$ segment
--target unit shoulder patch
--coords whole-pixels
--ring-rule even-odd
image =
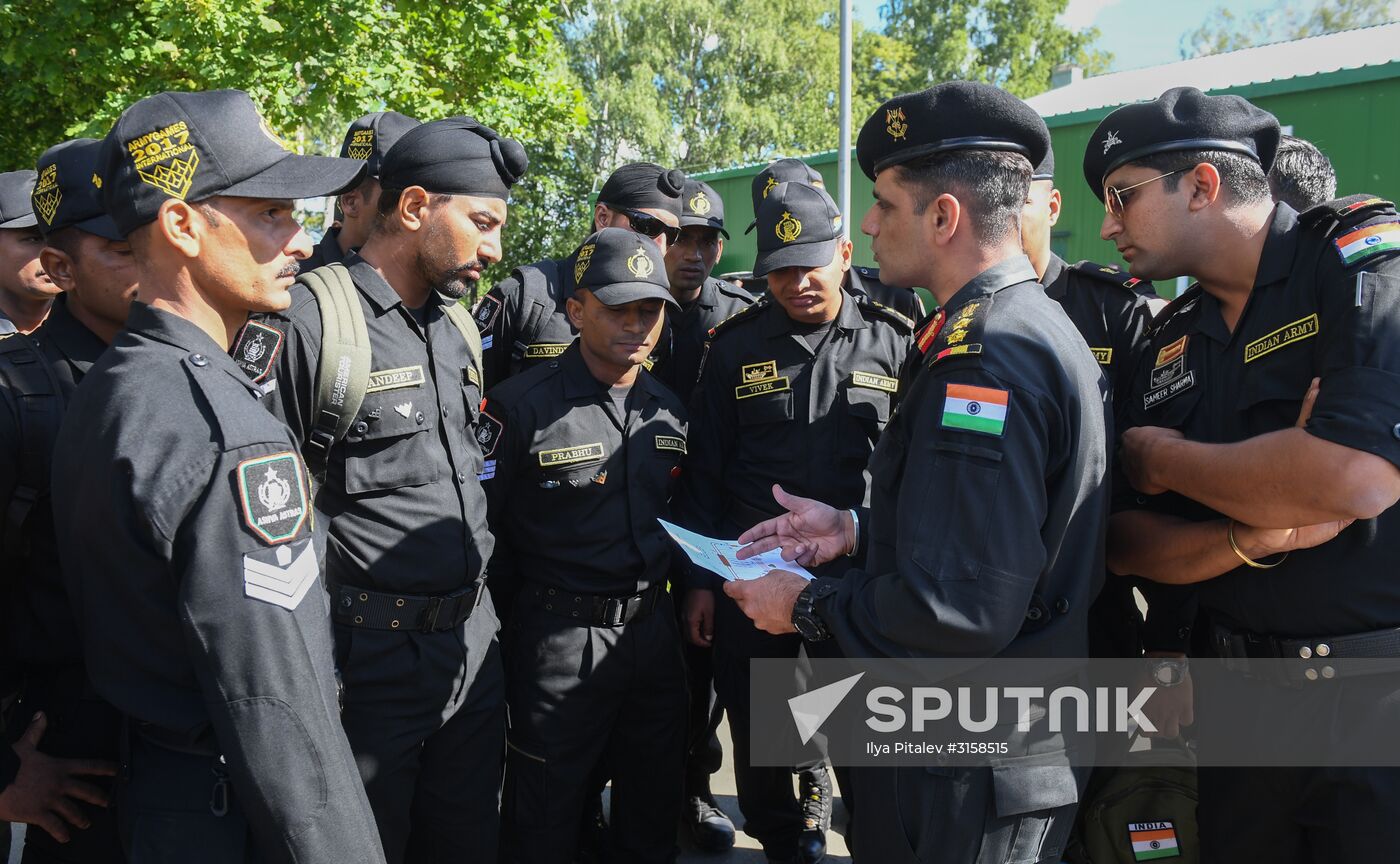
[[[284,340],[284,334],[279,329],[258,321],[248,321],[241,332],[230,353],[236,364],[256,383],[261,383],[270,374]]]
[[[294,539],[307,519],[309,512],[306,475],[300,458],[292,452],[288,451],[241,461],[235,470],[241,507],[246,526],[266,544],[279,544]]]
[[[482,451],[484,457],[490,457],[494,455],[505,428],[504,422],[498,419],[488,410],[484,399],[483,404],[479,417],[475,437]]]
[[[488,293],[480,298],[472,312],[472,316],[480,331],[485,335],[495,321],[502,307],[502,300]]]
[[[1400,219],[1378,219],[1369,221],[1361,226],[1341,230],[1332,241],[1344,266],[1348,268],[1382,253],[1392,253],[1400,249]]]
[[[940,425],[944,428],[966,431],[998,437],[1003,437],[1009,405],[1009,391],[1003,389],[951,383],[946,383],[945,400]]]

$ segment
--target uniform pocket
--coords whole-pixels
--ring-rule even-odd
[[[344,443],[345,485],[347,493],[358,494],[428,484],[438,480],[441,474],[441,460],[432,457],[429,434],[433,427],[425,413],[411,403],[399,402],[400,406],[408,404],[407,417],[402,417],[397,407],[390,408],[394,415],[392,419],[381,417],[373,421],[363,419],[354,424]]]
[[[791,391],[742,398],[736,401],[736,414],[741,425],[754,425],[789,421],[793,419],[793,395]]]
[[[919,523],[899,532],[901,537],[911,537],[911,559],[935,581],[960,581],[976,579],[985,558],[983,554],[991,522],[995,512],[1002,454],[989,448],[952,442],[934,442],[933,446],[935,463],[917,502],[905,502],[903,519],[915,519]],[[938,512],[930,514],[929,507],[936,507]]]

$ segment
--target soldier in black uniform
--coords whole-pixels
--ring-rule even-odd
[[[383,158],[404,132],[419,125],[419,121],[394,111],[382,111],[361,116],[351,123],[343,141],[340,157],[366,161],[366,174],[359,186],[340,195],[336,202],[341,216],[339,228],[329,228],[314,248],[312,256],[302,263],[303,273],[330,263],[343,261],[348,253],[361,247],[372,231],[378,212],[378,202],[382,192],[380,175]]]
[[[728,236],[724,223],[723,201],[708,184],[688,178],[683,191],[680,238],[666,252],[667,275],[673,297],[679,305],[679,311],[667,317],[661,341],[670,343],[670,354],[650,370],[687,405],[693,391],[710,329],[751,304],[755,298],[743,289],[711,276]],[[711,650],[683,640],[690,697],[689,730],[686,769],[686,802],[684,820],[697,846],[708,851],[722,851],[733,846],[735,838],[734,825],[711,794],[709,777],[722,765],[722,748],[715,731],[723,710],[714,696]],[[683,590],[682,579],[675,579],[677,590]]]
[[[566,311],[566,303],[573,290],[572,273],[577,265],[574,255],[561,259],[548,259],[516,269],[479,300],[473,311],[482,334],[486,383],[488,388],[523,370],[560,355],[576,335]],[[685,177],[681,171],[643,162],[618,167],[603,185],[594,210],[594,231],[607,227],[624,227],[651,238],[663,253],[678,238],[681,198]]]
[[[116,792],[129,861],[381,861],[374,823],[339,720],[327,602],[320,585],[323,538],[311,513],[307,472],[285,427],[258,409],[258,391],[226,353],[249,311],[285,308],[298,259],[310,254],[310,240],[292,218],[293,198],[334,194],[357,181],[364,166],[348,161],[291,154],[276,142],[245,92],[225,91],[152,95],[124,111],[103,143],[100,158],[104,205],[135,253],[140,287],[124,330],[88,372],[69,405],[55,449],[52,486],[55,526],[65,587],[74,608],[93,687],[129,719],[125,767]]]
[[[37,174],[31,170],[0,173],[0,339],[18,332],[28,333],[41,324],[58,289],[43,270],[38,258],[44,240],[37,226],[37,217],[31,208],[30,198]]]
[[[39,257],[61,293],[55,300],[49,316],[25,343],[17,339],[0,346],[0,401],[10,410],[0,410],[0,509],[6,515],[0,550],[15,581],[5,629],[9,653],[19,660],[23,683],[19,708],[25,716],[44,711],[47,727],[42,752],[51,756],[116,762],[119,757],[120,716],[92,689],[83,664],[83,640],[60,575],[49,484],[53,448],[65,405],[87,372],[122,328],[138,285],[130,247],[104,209],[96,182],[101,141],[77,138],[49,149],[39,158],[33,204],[46,244]],[[107,809],[92,809],[88,828],[55,839],[43,830],[26,834],[26,862],[122,862],[123,858],[115,821]]]
[[[917,323],[926,316],[924,301],[915,290],[891,286],[880,281],[880,269],[852,265],[848,272],[848,289],[853,293],[863,293],[879,303],[892,308]],[[772,162],[756,175],[751,183],[751,201],[756,220],[750,223],[745,233],[751,232],[756,226],[757,214],[763,201],[776,186],[785,182],[795,182],[825,190],[824,181],[819,173],[804,162],[795,158],[784,158]]]
[[[1121,465],[1133,489],[1119,501],[1109,527],[1109,562],[1114,571],[1180,585],[1175,619],[1151,607],[1145,636],[1148,649],[1230,658],[1245,670],[1255,658],[1397,656],[1390,634],[1400,622],[1400,586],[1393,577],[1400,544],[1400,364],[1400,217],[1388,201],[1357,195],[1300,213],[1272,200],[1266,178],[1281,132],[1274,117],[1236,96],[1208,96],[1192,88],[1175,88],[1152,101],[1116,110],[1097,127],[1084,158],[1085,177],[1108,206],[1102,233],[1122,250],[1133,274],[1148,280],[1191,274],[1199,281],[1159,315],[1129,395]],[[1392,859],[1393,822],[1400,809],[1400,769],[1356,768],[1200,769],[1200,821],[1202,861],[1362,862]],[[1313,689],[1322,714],[1371,717],[1393,728],[1399,703],[1390,679],[1348,678],[1328,666],[1292,683]],[[1266,706],[1276,685],[1241,674],[1231,685]]]
[[[366,394],[345,437],[324,449],[316,380],[325,357],[323,311],[309,289],[297,287],[289,310],[260,319],[281,348],[262,357],[260,367],[276,385],[267,405],[286,422],[310,459],[327,465],[315,505],[330,537],[326,577],[332,593],[338,660],[344,686],[343,722],[369,792],[388,861],[438,861],[471,851],[483,861],[494,859],[498,832],[498,794],[504,736],[504,695],[495,610],[481,578],[493,545],[480,483],[482,456],[475,437],[481,392],[475,357],[445,309],[469,294],[482,269],[499,260],[509,189],[527,168],[524,148],[466,116],[425,123],[402,135],[381,166],[380,220],[362,249],[345,260],[367,326],[371,363]]]
[[[755,552],[780,546],[808,565],[868,549],[866,567],[810,582],[784,572],[724,587],[762,630],[798,633],[810,642],[833,638],[847,657],[1083,657],[1087,612],[1103,570],[1102,538],[1108,506],[1106,385],[1092,354],[1061,308],[1046,297],[1020,247],[1018,225],[1032,171],[1050,144],[1044,124],[1031,108],[1003,91],[979,83],[955,82],[894,98],[877,109],[858,134],[857,153],[863,171],[874,179],[876,202],[863,221],[886,278],[899,285],[926,284],[941,303],[941,326],[921,351],[924,361],[870,458],[871,506],[861,519],[810,499],[780,494],[787,513],[740,536]],[[1053,756],[1064,744],[1037,721],[1025,742],[1040,757],[1007,756],[991,768],[852,768],[858,803],[853,826],[855,858],[870,861],[1057,861],[1072,821],[1079,790],[1075,770]]]
[[[693,424],[687,470],[677,508],[681,523],[708,536],[733,537],[784,510],[771,493],[775,484],[849,509],[868,503],[866,463],[890,415],[899,367],[910,349],[914,321],[848,288],[851,248],[837,206],[822,189],[795,182],[774,186],[758,210],[756,274],[768,278],[769,294],[714,329],[692,404]],[[808,770],[800,801],[794,799],[791,770],[750,766],[749,662],[756,657],[796,657],[802,640],[794,634],[775,636],[758,631],[728,597],[715,598],[721,581],[707,572],[696,572],[686,598],[688,637],[699,646],[714,645],[716,688],[730,718],[739,801],[746,818],[745,831],[760,841],[770,861],[820,861],[830,820],[831,786],[824,767]],[[849,564],[843,561],[821,571],[838,577]]]
[[[579,337],[563,354],[492,389],[483,409],[480,438],[487,456],[482,476],[498,541],[490,578],[519,585],[505,640],[510,716],[503,836],[504,862],[572,862],[580,821],[591,806],[599,769],[613,781],[609,858],[616,861],[673,862],[675,829],[681,811],[686,699],[679,635],[666,584],[671,555],[670,542],[656,519],[665,516],[687,442],[684,412],[676,396],[641,367],[660,335],[664,308],[677,305],[669,292],[662,255],[653,243],[623,228],[604,228],[582,244],[577,286],[566,307]]]
[[[1054,180],[1055,162],[1053,148],[1034,170],[1027,203],[1022,213],[1022,245],[1049,297],[1060,304],[1083,337],[1106,375],[1114,401],[1115,415],[1120,412],[1133,371],[1143,349],[1153,312],[1151,304],[1165,305],[1165,301],[1157,300],[1151,285],[1117,269],[1086,260],[1070,266],[1051,250],[1051,229],[1060,216],[1061,197]],[[1137,656],[1141,652],[1139,634],[1141,616],[1132,593],[1133,579],[1111,579],[1106,582],[1090,613],[1090,656],[1115,657]]]

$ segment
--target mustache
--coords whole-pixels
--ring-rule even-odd
[[[278,272],[278,278],[295,278],[300,272],[301,266],[299,261],[293,259]]]

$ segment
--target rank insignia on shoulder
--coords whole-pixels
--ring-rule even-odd
[[[295,537],[307,519],[309,510],[306,480],[300,457],[289,451],[242,461],[236,468],[237,487],[245,523],[260,539],[269,544],[285,543]]]
[[[926,354],[930,346],[938,336],[947,316],[945,310],[939,309],[918,332],[915,337],[915,342],[921,354]]]
[[[951,357],[980,355],[983,351],[982,333],[986,316],[994,303],[989,296],[967,303],[955,310],[948,312],[946,324],[940,324],[926,354],[933,353],[929,361],[930,365]]]
[[[276,328],[257,321],[249,321],[245,325],[230,353],[236,364],[256,383],[260,383],[270,374],[283,341],[283,333]]]
[[[308,538],[301,541],[248,553],[243,556],[243,578],[246,597],[265,602],[294,611],[312,587],[318,584],[320,569],[312,539]]]
[[[495,297],[488,294],[482,296],[478,301],[472,313],[474,319],[478,327],[484,334],[493,324],[502,306],[501,301]]]
[[[1003,436],[1008,409],[1009,392],[1001,389],[951,383],[946,384],[945,400],[941,421],[941,427],[967,431],[999,437]]]
[[[1400,220],[1391,220],[1361,227],[1343,234],[1333,241],[1344,266],[1351,266],[1370,257],[1381,253],[1400,249]]]
[[[1161,367],[1184,354],[1188,343],[1188,335],[1183,335],[1178,339],[1159,350],[1154,363],[1154,367]]]
[[[484,458],[493,456],[499,443],[505,424],[486,410],[485,402],[483,402],[475,435],[477,441],[481,448]]]

